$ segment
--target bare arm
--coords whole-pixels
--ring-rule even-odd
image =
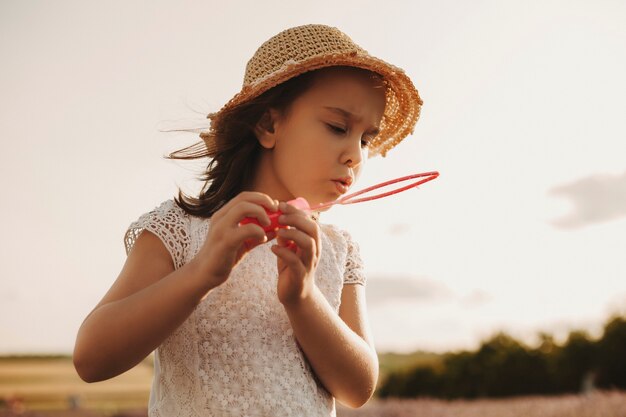
[[[255,246],[266,241],[268,237],[259,225],[251,224],[239,227],[239,222],[246,216],[257,217],[265,226],[271,222],[263,207],[276,209],[278,202],[261,193],[243,191],[212,215],[212,223],[204,244],[192,260],[175,270],[172,259],[161,239],[146,229],[139,235],[117,279],[102,300],[85,319],[78,332],[73,355],[74,365],[80,377],[87,382],[96,382],[116,376],[135,366],[157,347],[177,328],[181,325],[210,290],[220,285],[227,280],[233,267]]]
[[[288,315],[296,337],[316,374],[329,392],[341,403],[354,408],[360,407],[370,399],[376,387],[379,369],[378,359],[371,337],[366,315],[364,286],[356,284],[347,284],[343,287],[339,317],[316,286],[309,296],[297,304],[284,306]]]
[[[145,229],[137,239],[115,283],[100,302],[85,319],[78,332],[73,357],[75,368],[82,379],[88,382],[95,382],[111,378],[124,372],[140,362],[149,354],[190,315],[195,307],[212,287],[202,265],[196,258],[176,271],[169,253],[159,238]]]
[[[278,281],[277,291],[279,300],[283,305],[289,318],[296,338],[320,381],[335,398],[346,405],[355,408],[362,406],[371,398],[376,387],[378,376],[378,359],[369,334],[366,311],[364,286],[357,284],[343,284],[339,314],[332,308],[315,283],[315,271],[321,255],[320,227],[303,211],[282,202],[279,208],[284,213],[278,218],[279,222],[290,227],[279,229],[277,243],[271,247],[277,257]],[[295,250],[289,248],[291,242],[295,243]]]

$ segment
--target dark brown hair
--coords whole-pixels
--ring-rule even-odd
[[[191,215],[207,218],[211,217],[220,207],[241,192],[252,180],[256,172],[258,160],[262,148],[253,130],[268,108],[273,108],[284,114],[288,112],[292,103],[312,86],[317,73],[325,68],[305,72],[270,89],[262,94],[231,109],[224,116],[216,135],[218,150],[208,164],[206,169],[199,178],[204,184],[197,198],[186,194],[179,187],[178,196],[173,199],[178,206]],[[169,159],[189,160],[209,157],[203,142],[195,144],[170,153],[164,158]],[[380,75],[364,69],[353,67],[346,67],[352,70],[363,72],[369,75],[372,80],[382,81]],[[178,129],[184,131],[189,131],[189,129]]]

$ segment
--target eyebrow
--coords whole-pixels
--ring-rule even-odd
[[[362,119],[358,117],[352,113],[344,109],[337,107],[328,106],[324,106],[324,108],[340,115],[346,118],[347,119],[352,119],[358,121]],[[371,130],[371,134],[377,135],[380,133],[380,129],[374,126]]]

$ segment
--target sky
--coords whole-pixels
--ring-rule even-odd
[[[199,141],[197,134],[162,132],[175,121],[196,122],[219,108],[241,88],[246,63],[265,39],[291,26],[318,22],[339,28],[370,53],[407,71],[425,103],[413,134],[386,155],[368,160],[354,191],[393,178],[425,171],[440,171],[439,178],[413,190],[368,203],[332,207],[320,220],[347,228],[359,245],[365,263],[368,318],[378,352],[445,351],[474,348],[500,330],[532,346],[540,332],[551,333],[561,342],[571,330],[584,330],[597,338],[610,315],[626,312],[626,29],[626,4],[622,1],[373,1],[166,1],[13,1],[0,2],[0,131],[2,143],[0,182],[4,195],[1,211],[0,272],[0,353],[71,353],[80,323],[113,283],[126,259],[122,237],[130,223],[182,189],[189,194],[198,190],[201,164],[163,159],[164,154]]]

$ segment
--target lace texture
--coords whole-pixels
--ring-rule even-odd
[[[335,400],[319,381],[295,338],[288,317],[277,297],[277,259],[270,249],[271,242],[253,248],[234,269],[226,282],[211,291],[184,322],[155,350],[155,370],[148,411],[151,417],[293,416],[336,416]],[[188,215],[171,200],[166,200],[161,205],[132,223],[125,235],[126,250],[128,254],[142,230],[149,230],[159,236],[168,249],[177,268],[192,260],[204,243],[212,220]],[[316,284],[334,310],[338,313],[343,284],[366,284],[359,249],[348,232],[328,224],[320,224],[322,251],[315,278]]]
[[[125,234],[124,239],[126,254],[128,255],[135,242],[144,229],[148,230],[158,236],[163,242],[170,253],[176,269],[183,265],[184,259],[183,255],[185,251],[189,246],[190,240],[188,230],[188,220],[185,218],[186,214],[173,200],[166,200],[153,210],[141,216],[129,226]]]

